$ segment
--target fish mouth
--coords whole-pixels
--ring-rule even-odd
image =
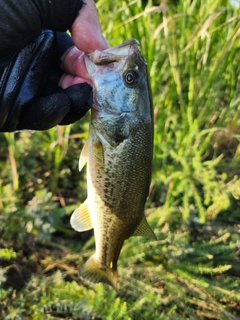
[[[93,64],[97,66],[106,65],[116,62],[128,57],[137,52],[140,52],[140,46],[139,42],[135,39],[131,39],[117,46],[105,49],[106,50],[102,51],[97,50],[91,53],[85,53],[86,64],[88,64],[89,59]]]

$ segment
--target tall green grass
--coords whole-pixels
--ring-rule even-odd
[[[111,45],[116,45],[131,38],[138,39],[143,54],[148,63],[153,96],[155,129],[153,175],[149,199],[146,206],[150,224],[155,230],[158,240],[153,242],[142,238],[132,237],[124,245],[119,260],[120,286],[117,294],[107,287],[79,282],[77,274],[79,267],[95,248],[92,236],[85,244],[80,237],[75,242],[68,221],[69,215],[86,196],[85,176],[78,172],[78,157],[88,131],[88,117],[71,126],[32,134],[26,132],[0,135],[0,261],[4,267],[0,268],[0,302],[1,308],[0,315],[4,320],[20,319],[87,319],[238,319],[240,315],[239,302],[239,276],[240,170],[239,126],[240,122],[240,10],[231,6],[228,0],[130,1],[97,0],[97,4],[103,32]],[[29,253],[27,265],[38,263],[38,272],[34,272],[21,290],[15,291],[6,284],[9,269],[21,267],[26,261],[22,247],[29,246],[29,241],[35,245],[38,241],[49,250],[49,256],[42,256],[42,251]],[[60,236],[52,238],[56,230]]]

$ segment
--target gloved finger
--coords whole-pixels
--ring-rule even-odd
[[[13,61],[5,68],[3,76],[0,79],[0,99],[1,103],[0,108],[0,131],[13,131],[23,129],[44,130],[54,126],[60,122],[67,124],[78,120],[84,115],[90,106],[90,102],[86,103],[92,95],[92,90],[90,86],[86,85],[83,90],[79,87],[70,90],[76,91],[75,99],[70,98],[73,96],[72,91],[70,95],[58,86],[59,80],[62,75],[62,70],[56,61],[67,47],[72,44],[68,36],[62,33],[58,33],[57,41],[55,35],[51,30],[44,30],[41,35],[18,53]],[[75,100],[79,103],[76,105],[78,109],[75,108]],[[68,85],[75,83],[75,80]]]
[[[83,117],[91,107],[93,98],[92,87],[86,83],[81,83],[83,84],[78,84],[71,86],[64,90],[70,99],[71,101],[71,108],[67,115],[63,118],[61,122],[58,123],[61,125],[67,125],[75,122]]]
[[[71,37],[65,32],[55,32],[54,35],[54,50],[53,54],[55,62],[60,66],[62,64],[62,60],[68,50],[73,47],[74,49],[75,47]]]
[[[46,130],[55,126],[59,124],[63,125],[72,123],[82,118],[89,109],[92,103],[92,90],[90,86],[86,84],[80,84],[68,88],[64,90],[62,88],[61,92],[57,93],[47,96],[37,98],[28,111],[23,117],[17,127],[17,130],[25,129],[40,130]]]
[[[61,93],[59,93],[46,97],[41,97],[35,100],[35,101],[31,106],[28,111],[23,117],[23,118],[17,126],[17,130],[27,129],[36,130],[46,130],[55,126],[60,122],[61,122],[65,115],[70,111],[71,107],[71,103],[69,98],[65,94]]]
[[[1,90],[0,95],[1,106],[0,111],[0,127],[2,131],[12,131],[16,130],[16,125],[19,121],[20,116],[25,113],[35,97],[42,89],[47,68],[49,64],[49,58],[52,52],[53,38],[53,33],[50,31],[45,31],[33,42],[20,51],[12,62],[5,69],[0,81]]]

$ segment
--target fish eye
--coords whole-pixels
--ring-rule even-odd
[[[126,86],[130,87],[134,87],[138,84],[139,80],[139,74],[134,70],[129,70],[131,71],[126,71],[124,75],[124,78]]]
[[[128,73],[126,76],[126,81],[129,85],[130,84],[134,82],[134,77],[132,73]]]

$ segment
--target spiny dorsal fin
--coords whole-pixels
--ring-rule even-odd
[[[87,162],[88,156],[88,139],[87,139],[84,145],[80,155],[79,162],[79,171],[81,171],[84,166]]]
[[[145,217],[144,217],[135,231],[133,235],[136,236],[142,236],[147,237],[151,239],[155,240],[157,239],[153,231],[149,225]]]
[[[110,285],[116,290],[117,290],[117,285],[118,273],[116,269],[110,268],[102,268],[100,263],[95,254],[90,257],[80,269],[79,272],[79,276],[84,279],[94,283],[100,283],[98,282],[106,283]]]
[[[72,228],[79,232],[90,230],[93,228],[91,219],[88,207],[87,198],[84,203],[80,205],[80,207],[75,210],[72,215],[70,221]]]

